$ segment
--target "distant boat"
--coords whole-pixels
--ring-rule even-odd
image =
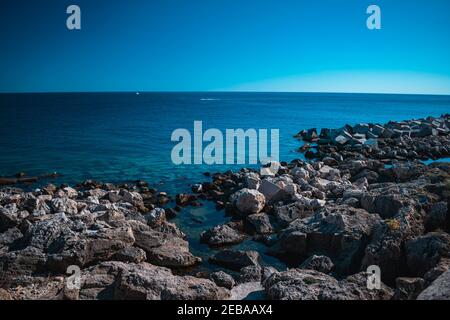
[[[136,95],[140,95],[140,92],[136,92]]]

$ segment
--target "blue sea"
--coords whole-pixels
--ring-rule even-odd
[[[175,143],[170,141],[174,129],[183,128],[193,131],[194,120],[203,121],[203,128],[234,129],[280,129],[280,159],[288,161],[302,156],[296,151],[301,143],[292,137],[301,129],[329,127],[333,128],[361,122],[385,123],[390,120],[400,120],[439,115],[450,112],[450,96],[342,94],[265,93],[137,93],[123,93],[0,94],[0,176],[10,176],[22,171],[31,176],[54,172],[63,174],[56,182],[73,184],[89,178],[109,182],[125,182],[139,179],[148,181],[152,186],[173,194],[189,190],[190,184],[207,180],[201,173],[223,171],[230,168],[238,170],[240,166],[216,166],[198,165],[176,166],[171,162],[171,151]],[[206,258],[213,252],[198,242],[200,231],[226,221],[222,212],[217,212],[212,204],[207,204],[203,207],[185,210],[174,220],[188,235],[194,253]],[[247,240],[240,247],[260,249],[264,253],[262,245]],[[264,255],[264,261],[284,267],[275,260]]]

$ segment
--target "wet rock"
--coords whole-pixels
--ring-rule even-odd
[[[240,251],[226,250],[222,250],[217,253],[212,257],[210,258],[210,262],[224,267],[229,269],[238,271],[244,267],[254,265],[259,265],[259,253],[255,251]]]
[[[301,264],[299,268],[302,269],[306,269],[315,270],[326,274],[330,273],[334,266],[334,265],[330,258],[326,256],[323,256],[313,255],[306,260]]]
[[[241,213],[246,214],[252,214],[261,212],[265,205],[265,197],[260,191],[245,188],[238,191],[231,196],[231,201]]]
[[[229,289],[233,288],[235,284],[235,282],[232,276],[222,271],[217,271],[219,272],[215,272],[210,275],[210,278],[217,286],[222,287]]]
[[[233,224],[226,224],[222,225],[218,225],[206,231],[202,232],[201,236],[201,241],[211,246],[219,246],[232,245],[237,244],[241,242],[246,238],[245,235],[235,228]]]

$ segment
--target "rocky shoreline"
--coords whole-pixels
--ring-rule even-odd
[[[212,174],[210,181],[192,185],[192,194],[179,194],[173,197],[162,191],[154,190],[144,181],[118,185],[88,181],[72,187],[47,185],[30,193],[15,187],[0,188],[0,299],[239,299],[257,291],[265,299],[307,300],[450,299],[450,216],[448,206],[450,191],[450,163],[443,162],[426,165],[421,160],[445,158],[450,154],[450,116],[380,124],[360,124],[339,129],[305,130],[296,135],[306,142],[301,149],[310,161],[295,160],[289,163],[282,162],[276,176],[263,176],[257,171],[246,169],[239,171]],[[203,201],[214,201],[219,214],[224,211],[229,221],[202,232],[200,241],[219,251],[209,257],[209,262],[222,267],[223,271],[195,273],[185,271],[203,262],[191,253],[185,234],[170,220],[185,206],[198,206]],[[253,251],[240,251],[232,247],[248,239],[265,243],[267,253],[286,263],[290,268],[282,271],[260,263],[260,253]],[[381,290],[368,290],[366,268],[372,265],[381,267]],[[66,269],[74,265],[81,269],[81,285],[79,289],[68,289]]]

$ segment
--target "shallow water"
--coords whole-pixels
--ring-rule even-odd
[[[171,162],[171,149],[176,144],[171,142],[171,133],[178,128],[186,128],[192,132],[195,119],[203,121],[204,130],[209,128],[228,129],[280,129],[280,159],[288,161],[302,156],[296,152],[300,143],[292,137],[301,129],[329,127],[334,128],[343,126],[347,123],[370,122],[384,123],[390,120],[400,120],[439,115],[450,112],[450,96],[380,95],[345,94],[251,93],[142,93],[138,96],[134,93],[70,93],[66,94],[0,94],[0,176],[9,176],[21,171],[35,176],[55,171],[64,175],[55,182],[76,183],[89,178],[110,182],[120,182],[141,179],[149,181],[151,185],[173,194],[189,190],[189,184],[207,180],[201,173],[206,172],[224,171],[230,168],[237,170],[241,166],[209,166],[205,165],[177,166]],[[207,202],[203,207],[184,210],[174,221],[187,233],[194,253],[206,258],[213,252],[198,241],[200,232],[225,220],[223,212],[216,211],[213,204]],[[256,249],[264,253],[264,245],[251,241],[247,241],[236,247]],[[275,259],[264,255],[264,262],[282,267]]]

